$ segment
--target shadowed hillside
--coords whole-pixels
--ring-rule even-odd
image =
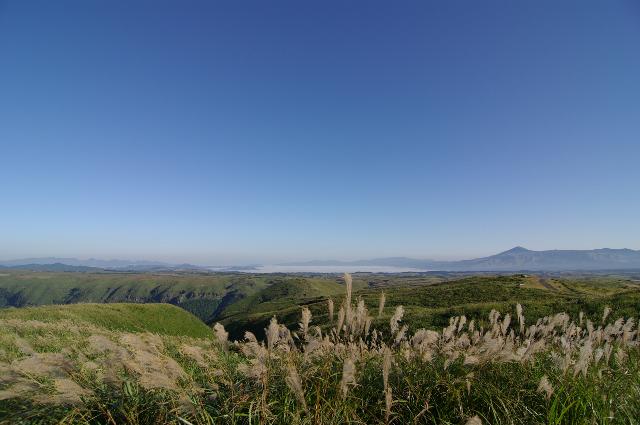
[[[54,304],[95,303],[167,303],[176,305],[194,314],[205,321],[210,320],[220,311],[234,302],[270,285],[269,277],[238,274],[212,274],[208,275],[190,274],[112,273],[43,273],[10,270],[0,274],[0,307],[7,306],[21,307]]]

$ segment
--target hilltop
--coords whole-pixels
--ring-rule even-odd
[[[122,303],[106,304],[84,303],[80,304],[0,309],[0,322],[12,320],[25,321],[33,321],[52,324],[64,322],[85,326],[89,325],[111,331],[128,332],[138,333],[143,332],[166,335],[196,337],[201,338],[211,336],[211,329],[197,318],[183,309],[167,304],[128,304]]]

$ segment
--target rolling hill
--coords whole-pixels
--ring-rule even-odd
[[[195,316],[180,308],[166,304],[133,304],[128,303],[105,304],[84,304],[63,305],[0,309],[0,323],[7,321],[32,321],[46,323],[57,323],[63,321],[84,326],[89,325],[111,331],[126,332],[149,332],[157,334],[172,336],[185,336],[197,338],[211,337],[211,329]]]
[[[353,317],[337,330],[337,320],[328,318],[326,296],[331,295],[339,308],[345,287],[334,275],[323,280],[276,277],[264,288],[229,307],[227,320],[253,330],[275,315],[266,343],[261,344],[252,337],[231,344],[219,326],[213,331],[192,315],[167,304],[84,304],[0,309],[0,424],[67,423],[193,424],[250,423],[411,423],[421,416],[425,423],[469,423],[469,416],[482,416],[484,423],[508,424],[569,423],[633,423],[640,413],[638,401],[640,376],[636,320],[640,302],[640,290],[633,280],[599,276],[579,279],[548,278],[521,274],[509,276],[475,276],[439,283],[407,284],[385,286],[387,304],[379,317],[377,310],[380,288],[369,286],[390,276],[362,276],[354,282]],[[369,315],[376,317],[371,328],[353,325]],[[308,307],[313,315],[310,322],[301,319],[301,307]],[[401,304],[406,309],[399,322],[392,318]],[[237,340],[244,335],[237,324],[230,337]],[[524,306],[524,317],[516,313],[516,302]],[[361,297],[369,310],[355,306]]]
[[[223,316],[242,313],[243,309],[256,304],[269,305],[274,309],[298,300],[329,295],[342,291],[343,287],[336,276],[312,277],[296,277],[277,275],[234,273],[119,273],[107,272],[89,273],[67,272],[39,272],[10,269],[0,273],[0,307],[24,307],[57,304],[100,303],[166,303],[175,305],[189,311],[205,322],[209,323]]]
[[[386,307],[382,316],[374,318],[374,324],[382,326],[387,323],[396,306],[403,305],[405,310],[405,322],[411,326],[438,329],[447,326],[451,316],[464,314],[479,317],[485,316],[493,309],[505,312],[513,311],[517,303],[522,304],[530,318],[541,317],[561,310],[577,315],[579,310],[596,317],[606,305],[612,307],[615,313],[633,316],[640,310],[640,283],[628,278],[606,277],[551,278],[530,275],[470,276],[442,282],[424,281],[417,278],[410,283],[407,279],[402,284],[372,285],[372,280],[366,281],[361,276],[354,279],[354,298],[362,298],[370,311],[377,311],[381,290],[386,293]],[[329,323],[328,317],[327,298],[333,298],[336,313],[343,298],[344,285],[329,286],[323,291],[310,291],[305,283],[291,281],[281,284],[278,290],[272,293],[273,287],[267,288],[239,302],[228,309],[218,318],[234,338],[241,338],[245,330],[250,330],[261,337],[272,316],[293,329],[300,320],[300,306],[307,306],[314,316],[313,322]],[[290,288],[294,285],[303,286],[304,290]]]
[[[21,307],[54,304],[97,303],[166,303],[178,306],[194,314],[204,321],[209,321],[227,306],[269,285],[269,277],[240,274],[216,274],[204,275],[189,273],[95,273],[35,272],[11,269],[0,274],[0,307]]]
[[[336,275],[271,275],[236,273],[203,275],[197,274],[105,273],[29,272],[18,269],[0,273],[0,307],[24,307],[54,304],[79,304],[82,311],[94,309],[97,304],[132,303],[166,303],[181,307],[208,324],[218,321],[224,324],[234,338],[241,338],[245,330],[251,330],[260,336],[272,316],[294,328],[300,319],[300,306],[307,305],[316,317],[327,323],[327,298],[334,298],[336,313],[344,293],[342,278]],[[598,311],[607,303],[632,315],[640,308],[640,293],[636,276],[613,276],[548,274],[534,275],[470,275],[459,272],[446,273],[372,274],[354,274],[354,297],[361,297],[372,311],[376,309],[381,290],[387,293],[387,313],[377,320],[386,321],[391,307],[402,304],[407,311],[406,319],[416,325],[432,328],[444,327],[450,315],[463,314],[484,315],[493,308],[507,311],[519,302],[526,306],[529,313],[540,316],[559,310],[574,312],[578,309]]]

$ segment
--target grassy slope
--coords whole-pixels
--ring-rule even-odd
[[[514,311],[517,303],[524,305],[527,318],[531,320],[542,316],[560,311],[566,311],[577,315],[580,310],[596,319],[606,305],[612,306],[614,314],[634,316],[640,308],[640,286],[626,279],[608,278],[578,279],[540,279],[534,276],[509,276],[475,276],[448,282],[422,284],[416,279],[412,284],[398,285],[390,284],[384,289],[387,301],[383,316],[375,319],[373,323],[387,323],[396,306],[403,305],[405,309],[404,321],[413,329],[423,327],[436,329],[447,325],[450,316],[465,314],[474,318],[483,320],[492,308],[505,312]],[[300,305],[307,305],[313,313],[315,323],[327,323],[326,297],[333,296],[337,313],[342,298],[343,285],[335,284],[330,293],[328,288],[316,292],[289,288],[272,291],[276,287],[266,289],[234,305],[220,318],[233,337],[240,338],[245,330],[250,330],[258,335],[263,335],[263,330],[272,316],[291,327],[295,327],[300,317]],[[363,298],[370,311],[377,312],[381,288],[368,288],[365,282],[356,280],[354,284],[354,296]]]
[[[211,336],[211,329],[196,317],[182,309],[168,304],[75,304],[73,305],[64,305],[0,309],[0,323],[7,320],[31,320],[49,323],[64,320],[80,325],[89,324],[114,331],[131,332],[149,332],[166,335],[197,337],[206,337]]]
[[[615,314],[635,316],[640,308],[640,286],[623,280],[602,278],[589,281],[564,279],[553,280],[542,287],[536,287],[537,278],[517,276],[471,277],[439,285],[416,287],[397,287],[387,289],[387,316],[391,314],[394,306],[403,305],[406,311],[405,318],[414,327],[426,327],[435,328],[446,326],[450,316],[464,314],[473,317],[484,317],[492,309],[514,313],[516,302],[524,306],[526,316],[530,320],[560,311],[576,314],[581,311],[594,318],[601,313],[605,305],[611,306]],[[362,295],[369,305],[376,305],[379,295],[366,290]]]
[[[179,415],[194,424],[227,423],[372,423],[386,424],[382,350],[347,350],[340,355],[337,346],[324,355],[309,355],[301,350],[276,349],[268,362],[267,388],[246,376],[240,366],[252,365],[235,344],[221,351],[207,338],[191,339],[173,335],[210,336],[210,331],[194,317],[174,306],[149,304],[69,305],[0,310],[0,366],[8,370],[27,370],[0,384],[0,391],[14,391],[13,383],[38,382],[37,390],[45,395],[47,404],[28,396],[0,399],[0,423],[121,423],[140,424],[165,423],[180,424]],[[417,350],[409,357],[403,347],[392,346],[389,378],[391,423],[466,423],[468,418],[478,413],[485,423],[523,424],[562,423],[637,423],[640,379],[637,344],[626,363],[616,354],[599,365],[593,364],[585,375],[562,371],[548,354],[541,354],[531,362],[497,361],[464,364],[465,354],[446,366],[450,354],[436,353],[431,361],[423,361]],[[379,329],[388,330],[388,317],[397,303],[407,307],[406,320],[414,331],[421,319],[436,327],[448,312],[460,310],[467,314],[523,302],[529,323],[535,322],[535,311],[568,307],[574,312],[581,309],[598,318],[605,303],[614,307],[613,319],[627,310],[637,317],[640,301],[637,285],[617,279],[542,281],[534,277],[477,277],[428,286],[392,286],[387,288],[388,304]],[[326,304],[322,297],[329,292],[339,303],[344,287],[335,280],[301,280],[286,278],[228,310],[239,321],[245,308],[258,318],[291,311],[294,322],[300,318],[296,301],[314,308],[314,323],[322,323]],[[68,391],[70,378],[93,392],[86,405],[50,405],[57,388]],[[95,352],[88,338],[96,334],[95,326],[117,332],[96,332],[125,348],[124,355],[118,351]],[[356,356],[356,383],[345,394],[341,389],[345,358]],[[380,288],[364,288],[364,281],[357,281],[355,297],[362,296],[375,314]],[[288,380],[291,366],[300,374],[306,410],[289,386]],[[120,373],[118,381],[108,382],[97,375],[118,366],[121,358],[134,373]],[[157,350],[155,340],[121,333],[147,331],[162,333],[162,348]],[[548,376],[554,391],[549,400],[537,389],[542,376]],[[167,387],[146,387],[142,377],[163,384]],[[187,375],[179,377],[169,372],[181,368]],[[25,341],[38,355],[24,352]],[[575,346],[574,361],[581,354],[580,346]],[[66,320],[78,324],[73,331]],[[156,379],[166,373],[168,382]],[[517,332],[515,320],[511,327]],[[166,362],[168,356],[176,362]]]
[[[9,270],[0,274],[0,306],[31,306],[57,304],[90,303],[120,303],[124,302],[143,303],[170,303],[186,309],[207,323],[223,317],[239,316],[244,319],[246,311],[257,309],[261,312],[280,311],[286,308],[296,308],[301,300],[307,301],[341,293],[345,287],[335,277],[327,276],[302,278],[279,275],[245,274],[211,274],[205,275],[191,274],[113,273],[68,273],[34,272]],[[356,287],[364,287],[367,283],[356,279]]]
[[[326,298],[333,297],[338,310],[344,288],[340,278],[331,275],[298,277],[278,275],[224,274],[199,275],[195,274],[157,274],[145,273],[129,274],[107,273],[37,273],[21,271],[4,271],[0,276],[0,306],[8,304],[8,296],[14,305],[28,305],[87,302],[111,303],[118,302],[161,302],[175,304],[193,313],[204,321],[221,321],[235,338],[240,338],[246,329],[260,335],[272,316],[290,326],[296,326],[300,316],[300,305],[308,305],[313,313],[315,323],[327,321]],[[387,322],[396,305],[403,305],[406,311],[405,320],[413,329],[419,327],[438,328],[446,325],[451,315],[464,314],[473,317],[484,317],[493,308],[503,311],[513,311],[514,305],[520,301],[530,319],[559,311],[565,311],[576,314],[581,310],[590,315],[600,314],[604,305],[610,305],[616,313],[634,315],[640,307],[640,294],[637,283],[626,277],[608,277],[582,276],[578,278],[560,278],[528,276],[474,276],[441,282],[456,276],[410,275],[383,275],[362,274],[354,276],[354,294],[363,298],[371,311],[377,311],[380,290],[384,287],[387,295],[387,306],[382,317],[375,320],[379,323]]]
[[[224,311],[218,319],[223,323],[232,336],[240,338],[245,330],[252,330],[258,335],[262,335],[262,331],[272,316],[276,315],[282,322],[294,324],[299,319],[300,305],[313,304],[320,304],[329,297],[337,297],[344,293],[345,288],[341,278],[282,278],[274,281],[271,286],[234,304]],[[361,289],[366,287],[366,281],[355,278],[354,283],[354,289]]]
[[[221,307],[258,291],[269,285],[268,277],[238,274],[213,274],[209,275],[187,274],[162,274],[140,273],[133,274],[119,273],[37,273],[21,271],[8,271],[0,274],[0,306],[30,306],[56,304],[87,303],[142,302],[170,303],[186,309],[205,321],[209,320]]]

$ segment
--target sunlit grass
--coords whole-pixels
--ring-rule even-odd
[[[227,333],[220,325],[206,337],[177,336],[172,331],[151,333],[139,327],[123,330],[88,321],[32,320],[47,314],[29,312],[13,317],[7,312],[0,320],[0,418],[13,423],[126,423],[133,424],[290,423],[327,424],[352,423],[436,423],[450,424],[471,423],[539,424],[550,423],[635,423],[640,415],[640,356],[637,324],[633,318],[621,319],[613,313],[603,319],[603,312],[570,315],[558,312],[535,320],[516,304],[503,314],[493,309],[489,316],[452,316],[439,331],[407,327],[407,312],[387,293],[385,303],[376,302],[373,314],[355,292],[336,300],[333,323],[319,328],[314,309],[298,308],[298,326],[291,330],[272,318],[262,342],[248,332],[242,342],[229,342]],[[383,304],[382,319],[374,319]],[[325,301],[325,318],[329,307]]]

